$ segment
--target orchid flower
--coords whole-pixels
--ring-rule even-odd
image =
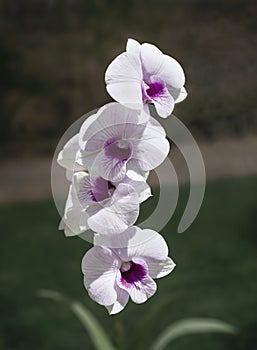
[[[171,114],[174,108],[174,104],[182,101],[186,98],[187,93],[184,87],[185,77],[182,67],[175,59],[162,53],[162,51],[152,44],[146,43],[141,44],[133,39],[128,39],[126,49],[126,51],[117,56],[110,64],[107,69],[105,75],[106,88],[111,97],[118,102],[131,108],[142,108],[143,104],[153,103],[159,116],[165,118]]]
[[[84,256],[82,262],[82,269],[84,276],[84,284],[90,297],[99,304],[105,306],[110,314],[115,314],[121,311],[126,305],[130,297],[132,301],[139,304],[143,303],[155,293],[157,289],[157,285],[153,279],[165,276],[171,272],[175,267],[175,263],[168,256],[168,247],[165,241],[161,235],[154,231],[149,229],[142,230],[136,226],[132,226],[120,235],[115,236],[116,243],[122,248],[111,248],[99,246],[95,246],[88,251]]]
[[[139,214],[139,204],[147,199],[151,194],[150,188],[145,181],[134,181],[127,177],[120,182],[112,182],[100,177],[94,179],[86,172],[80,171],[75,173],[74,172],[67,199],[64,214],[60,225],[60,229],[64,229],[66,236],[78,235],[90,229],[96,232],[100,232],[103,234],[116,234],[122,232],[135,223]]]
[[[148,171],[153,169],[160,165],[168,155],[169,149],[169,144],[164,130],[160,124],[153,118],[148,115],[142,110],[141,111],[130,109],[118,103],[110,103],[101,108],[97,114],[93,115],[86,120],[82,126],[79,133],[79,142],[81,153],[77,160],[78,164],[88,169],[92,176],[96,177],[99,176],[110,181],[121,181],[126,175],[132,179],[137,180],[144,180]]]
[[[66,178],[70,181],[72,181],[72,177],[74,172],[79,171],[87,170],[86,168],[81,165],[79,165],[76,161],[77,158],[80,153],[79,142],[79,134],[77,133],[70,139],[68,141],[58,155],[57,160],[58,164],[65,168],[66,170]]]

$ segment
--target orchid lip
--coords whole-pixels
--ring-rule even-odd
[[[131,158],[133,150],[132,149],[132,145],[130,141],[123,139],[119,139],[119,140],[112,138],[114,139],[110,139],[105,143],[104,147],[104,151],[106,156],[112,159],[117,159],[122,162],[129,160]]]
[[[143,101],[146,102],[151,102],[156,99],[157,99],[163,95],[163,91],[165,87],[165,84],[161,81],[158,80],[154,81],[145,83],[145,81],[142,86],[142,93]]]
[[[136,263],[132,261],[127,261],[129,262],[124,262],[121,266],[120,270],[121,274],[121,283],[125,285],[126,286],[132,284],[136,282],[142,281],[143,279],[147,274],[146,270],[144,266],[138,263]]]
[[[93,185],[91,190],[89,190],[89,194],[91,198],[94,202],[100,202],[112,196],[112,195],[116,188],[110,181],[106,180],[101,177],[99,177],[95,180],[95,184]]]
[[[154,82],[154,83],[149,84],[149,88],[146,91],[148,96],[153,97],[151,98],[157,97],[162,94],[163,90],[164,87],[162,83],[158,82]]]

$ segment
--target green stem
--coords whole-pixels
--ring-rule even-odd
[[[124,350],[124,329],[123,325],[122,316],[123,315],[119,314],[115,316],[115,322],[116,338],[116,342],[117,350]]]

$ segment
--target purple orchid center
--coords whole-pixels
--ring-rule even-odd
[[[151,101],[157,99],[163,95],[165,87],[165,83],[161,81],[158,77],[148,77],[147,79],[143,81],[142,86],[142,93],[143,101],[146,102],[153,102]]]
[[[157,97],[162,94],[164,86],[163,85],[161,82],[155,82],[147,85],[150,87],[147,89],[146,90],[147,95],[152,98]]]
[[[139,264],[132,261],[128,261],[130,262],[125,262],[121,265],[120,270],[122,278],[122,282],[125,284],[131,284],[142,280],[147,274],[145,267],[140,264]]]
[[[96,202],[100,202],[112,196],[113,193],[116,188],[110,181],[106,180],[101,177],[98,177],[95,181],[95,182],[92,188],[89,192],[91,199]]]
[[[117,159],[122,162],[126,161],[130,159],[132,155],[132,144],[127,140],[120,139],[118,140],[114,139],[110,139],[105,143],[104,147],[104,151],[106,156],[112,159]]]

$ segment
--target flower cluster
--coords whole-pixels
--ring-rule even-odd
[[[58,156],[58,163],[66,169],[66,176],[70,183],[68,196],[60,226],[68,237],[91,231],[96,236],[108,236],[110,244],[107,246],[96,244],[86,253],[82,261],[82,269],[84,276],[84,284],[90,297],[98,303],[105,306],[110,314],[118,313],[124,308],[130,298],[136,303],[143,303],[154,294],[157,288],[153,279],[162,277],[170,273],[176,265],[168,256],[168,246],[160,234],[150,229],[143,230],[134,225],[139,215],[140,204],[151,196],[151,190],[147,182],[149,171],[159,166],[168,155],[170,146],[164,129],[157,120],[150,116],[148,106],[149,102],[154,105],[158,114],[165,118],[172,112],[175,103],[182,101],[187,96],[184,86],[185,78],[182,68],[176,60],[164,54],[152,44],[141,44],[129,38],[126,51],[113,60],[106,71],[105,78],[107,91],[116,101],[105,105],[84,121],[78,133],[67,142]]]

